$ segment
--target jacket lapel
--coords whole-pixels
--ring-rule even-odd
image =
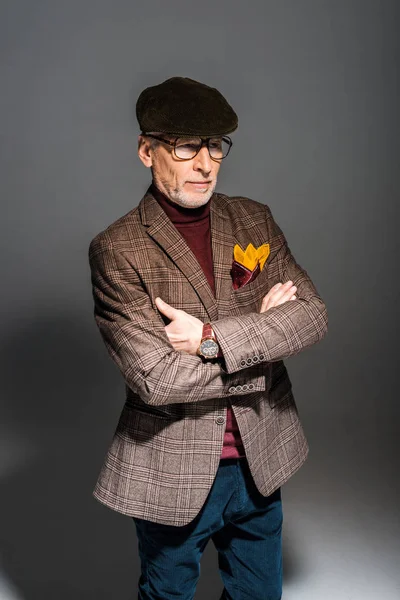
[[[231,303],[232,281],[231,272],[233,256],[233,250],[235,242],[233,237],[231,221],[224,210],[224,202],[221,197],[217,203],[218,196],[214,194],[211,200],[210,212],[211,220],[211,233],[214,273],[215,279],[216,297],[218,304],[219,317],[227,316],[231,314],[232,307]]]
[[[172,223],[160,206],[151,193],[147,192],[141,202],[139,208],[141,216],[142,222],[147,228],[147,233],[166,253],[185,276],[198,295],[206,310],[209,316],[210,320],[216,320],[218,316],[217,302],[209,285],[206,277],[196,258],[184,239]],[[218,279],[216,276],[216,285],[218,285]],[[218,299],[218,291],[216,290],[217,297]]]

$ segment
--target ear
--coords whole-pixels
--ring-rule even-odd
[[[149,168],[152,166],[152,151],[150,145],[150,140],[142,135],[139,135],[138,140],[138,155],[140,159],[145,166]]]

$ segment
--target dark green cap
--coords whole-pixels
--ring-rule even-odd
[[[144,89],[139,96],[136,106],[136,114],[142,133],[158,132],[176,135],[194,135],[203,136],[224,135],[232,132],[238,127],[238,119],[237,114],[218,90],[192,79],[183,77],[172,77],[157,85]]]

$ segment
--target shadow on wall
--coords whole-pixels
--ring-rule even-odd
[[[1,426],[0,493],[2,504],[0,527],[2,541],[1,556],[4,581],[10,591],[0,596],[7,600],[78,600],[134,597],[139,575],[139,563],[134,525],[131,519],[109,510],[94,500],[92,490],[124,402],[124,387],[122,378],[111,362],[95,325],[72,314],[38,319],[25,330],[5,340],[1,350],[2,377],[4,406]],[[285,580],[293,577],[296,569],[291,557],[285,554]],[[213,560],[214,580],[217,576],[217,562]],[[207,569],[201,569],[207,585]]]
[[[2,571],[15,597],[22,600],[76,600],[94,597],[105,600],[111,597],[124,598],[124,591],[135,585],[139,572],[133,521],[100,505],[91,495],[103,458],[124,402],[124,388],[118,384],[118,371],[113,378],[112,367],[93,322],[92,328],[74,313],[35,321],[24,331],[3,341],[1,352],[3,399],[1,426],[0,491],[2,509],[0,518]]]

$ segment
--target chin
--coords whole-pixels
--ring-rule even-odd
[[[178,204],[183,207],[196,208],[205,205],[210,199],[212,194],[207,193],[203,195],[198,194],[195,196],[188,196],[176,198],[173,200]]]
[[[209,201],[211,197],[214,192],[214,186],[212,189],[208,189],[207,191],[203,193],[198,192],[189,194],[184,192],[177,193],[179,194],[174,194],[173,201],[181,206],[186,207],[190,207],[194,208],[199,207],[205,205]]]

